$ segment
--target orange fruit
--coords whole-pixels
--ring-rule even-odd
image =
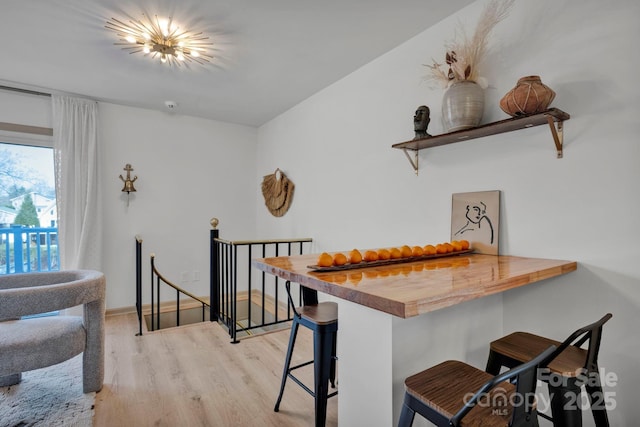
[[[378,255],[378,259],[381,260],[386,260],[390,259],[391,255],[389,250],[382,248],[384,249],[378,249],[377,253]]]
[[[442,244],[446,247],[446,252],[449,253],[454,252],[454,247],[449,243],[447,242]]]
[[[336,253],[333,258],[333,265],[337,266],[341,266],[347,263],[347,257],[342,253]]]
[[[325,252],[323,252],[319,257],[317,263],[318,266],[323,267],[329,267],[333,265],[333,257],[329,254]]]
[[[402,259],[403,258],[407,258],[412,256],[413,254],[411,247],[410,247],[407,245],[403,245],[401,248]]]
[[[470,243],[466,240],[461,240],[459,241],[462,247],[462,250],[468,250],[470,247]]]
[[[423,249],[424,249],[424,254],[427,255],[433,255],[437,253],[436,247],[435,246],[428,244],[430,245],[426,245]]]
[[[361,253],[358,249],[354,249],[350,252],[349,257],[349,262],[352,264],[357,264],[361,262],[363,258]]]
[[[455,240],[451,242],[452,247],[453,245],[454,251],[461,251],[462,249],[462,244],[458,241]]]
[[[376,261],[380,258],[378,258],[378,253],[375,251],[371,250],[367,250],[364,255],[364,260],[368,262],[375,261]]]
[[[395,247],[394,247],[390,249],[389,248],[390,258],[393,259],[397,259],[402,258],[402,254],[401,250]]]
[[[435,246],[437,255],[438,254],[445,254],[447,253],[447,249],[445,245],[441,243],[440,243]]]
[[[412,249],[412,256],[417,257],[422,256],[424,253],[424,249],[420,246],[413,246]]]

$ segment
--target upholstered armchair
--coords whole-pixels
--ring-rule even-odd
[[[103,273],[90,270],[68,270],[59,272],[29,273],[0,276],[0,386],[16,384],[21,380],[21,373],[57,364],[83,353],[83,389],[85,393],[99,391],[102,387],[104,376],[104,327],[105,305],[105,279]],[[83,305],[83,316],[62,315],[21,319],[26,316],[71,308],[79,305]]]

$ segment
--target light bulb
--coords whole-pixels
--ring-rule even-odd
[[[145,32],[141,35],[143,35],[144,39],[149,40],[151,39],[151,36],[147,33]]]
[[[163,19],[162,19],[158,21],[158,22],[161,32],[165,37],[167,36],[169,32],[168,25],[168,21]]]
[[[191,55],[194,57],[198,57],[200,56],[198,51],[194,49],[191,50]]]
[[[151,50],[149,45],[147,44],[145,44],[143,48],[143,52],[147,54],[150,53]]]
[[[132,43],[132,44],[136,43],[136,39],[132,36],[130,35],[125,38],[127,42]]]
[[[161,58],[160,58],[162,63],[166,63],[167,59],[166,54],[163,53],[161,56]]]
[[[184,56],[183,56],[182,52],[178,51],[176,56],[178,60],[182,61],[184,60]]]

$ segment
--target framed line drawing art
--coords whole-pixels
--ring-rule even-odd
[[[469,241],[472,249],[477,253],[495,255],[499,255],[499,234],[500,190],[489,191],[461,193],[452,193],[451,240],[465,240]]]

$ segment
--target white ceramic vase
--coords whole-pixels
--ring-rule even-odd
[[[446,133],[477,127],[480,123],[483,115],[484,103],[484,90],[475,82],[466,80],[452,84],[445,92],[443,96],[442,107],[442,118],[444,129]]]

